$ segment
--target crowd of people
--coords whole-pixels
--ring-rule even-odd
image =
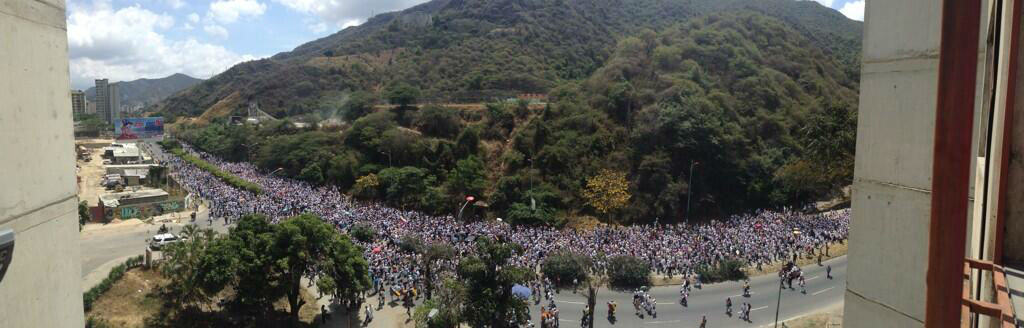
[[[691,273],[699,266],[710,265],[727,258],[735,258],[756,266],[788,260],[794,253],[809,253],[827,244],[844,240],[848,233],[850,213],[846,210],[810,214],[790,209],[775,211],[763,210],[698,224],[661,224],[602,227],[585,231],[544,227],[517,226],[498,221],[459,222],[452,215],[437,216],[391,208],[379,204],[354,201],[333,186],[315,186],[262,171],[252,164],[228,162],[183,144],[184,149],[228,172],[261,186],[264,192],[258,195],[229,186],[211,174],[172,155],[154,152],[157,160],[171,168],[173,178],[187,190],[208,201],[212,217],[234,220],[250,213],[264,214],[275,222],[302,213],[313,213],[344,231],[358,223],[372,227],[380,238],[362,244],[377,288],[413,289],[422,276],[417,255],[399,252],[400,238],[409,235],[417,237],[425,243],[443,243],[453,246],[459,256],[473,252],[476,237],[495,237],[521,245],[524,250],[512,261],[536,268],[547,254],[560,250],[567,250],[594,258],[595,269],[600,270],[606,265],[602,259],[618,255],[631,255],[647,261],[655,272],[668,275]],[[456,268],[457,259],[439,262],[440,272]]]

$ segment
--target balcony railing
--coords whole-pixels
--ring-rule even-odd
[[[964,328],[971,327],[971,323],[983,315],[990,317],[993,322],[998,322],[998,327],[1005,328],[1015,328],[1015,318],[1010,300],[1004,268],[989,261],[970,259],[965,259],[964,268],[964,283],[963,288],[961,321]],[[992,272],[992,282],[994,286],[996,304],[989,302],[972,298],[971,293],[970,275],[972,269]],[[975,320],[970,320],[973,312]]]

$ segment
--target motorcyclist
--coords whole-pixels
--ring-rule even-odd
[[[608,313],[609,317],[614,317],[617,306],[617,305],[615,301],[608,301],[607,303]]]

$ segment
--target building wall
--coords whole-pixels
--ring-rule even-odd
[[[79,90],[73,90],[71,93],[72,111],[75,116],[80,116],[85,114],[86,103],[86,99],[84,91]]]
[[[1003,250],[1004,260],[1009,263],[1024,264],[1024,66],[1017,66],[1019,71],[1015,72],[1017,81],[1015,93],[1017,97],[1013,114],[1012,137],[1008,167],[1007,188],[1005,198],[1005,225]],[[1024,63],[1024,51],[1019,51],[1018,63]],[[1024,33],[1020,33],[1022,38],[1024,40]],[[1022,39],[1020,44],[1024,44]]]
[[[122,118],[121,112],[121,108],[119,86],[116,84],[109,84],[107,92],[110,115],[113,122]]]
[[[65,2],[61,0],[0,0],[0,77],[0,130],[0,154],[37,154],[33,156],[4,156],[0,163],[0,179],[4,184],[0,191],[0,229],[14,229],[16,238],[12,264],[0,284],[0,327],[84,327],[81,287],[81,272],[74,165],[71,105],[68,91],[70,86],[65,11]]]
[[[111,122],[111,117],[108,90],[108,79],[95,79],[96,101],[96,110],[100,118],[109,123]]]
[[[931,199],[933,149],[941,15],[941,2],[932,0],[912,0],[894,1],[870,0],[866,2],[857,148],[852,209],[848,278],[845,299],[844,327],[924,327],[925,305]]]

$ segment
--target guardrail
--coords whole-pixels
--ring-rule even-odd
[[[961,326],[965,328],[972,327],[971,323],[984,315],[990,317],[1002,328],[1015,328],[1015,318],[1009,296],[1006,277],[1003,267],[997,265],[990,261],[977,260],[967,258],[964,263],[964,279],[961,316]],[[994,287],[996,304],[971,297],[971,290],[970,277],[972,269],[992,272],[992,280]]]

